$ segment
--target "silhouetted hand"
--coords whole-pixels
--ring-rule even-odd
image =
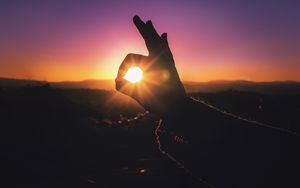
[[[128,54],[120,66],[116,80],[116,89],[121,92],[133,98],[142,105],[145,109],[160,115],[163,115],[171,111],[174,106],[177,105],[186,98],[186,94],[176,69],[173,57],[168,44],[166,32],[159,36],[154,27],[151,21],[143,22],[138,16],[134,16],[133,21],[140,33],[144,39],[150,56],[145,56],[137,54]],[[128,69],[133,66],[139,66],[143,71],[143,80],[137,83],[132,83],[124,79],[124,77]]]
[[[144,39],[149,52],[149,56],[145,56],[134,54],[128,54],[120,66],[116,82],[116,89],[121,92],[137,100],[144,108],[161,116],[163,120],[157,127],[155,132],[160,151],[169,157],[172,156],[172,160],[176,159],[193,172],[193,176],[207,186],[215,185],[217,187],[300,187],[295,185],[299,185],[298,174],[294,173],[297,169],[299,164],[298,137],[291,137],[291,132],[280,129],[254,121],[250,121],[212,106],[200,101],[187,97],[183,86],[178,75],[171,52],[169,48],[166,33],[159,36],[150,21],[144,22],[136,15],[133,20],[136,26]],[[128,70],[132,66],[139,66],[144,72],[144,77],[142,81],[137,83],[132,83],[123,78]]]

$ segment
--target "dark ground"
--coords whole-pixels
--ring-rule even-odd
[[[198,182],[191,177],[171,161],[158,152],[154,134],[154,130],[159,119],[155,115],[147,113],[133,101],[124,96],[113,91],[80,89],[54,89],[47,85],[43,86],[18,88],[0,88],[1,146],[1,183],[7,187],[23,187],[27,185],[31,187],[152,187],[194,187],[199,186]],[[215,93],[192,93],[193,97],[202,99],[225,110],[247,118],[274,125],[299,132],[300,95],[264,94],[228,90],[223,92]]]

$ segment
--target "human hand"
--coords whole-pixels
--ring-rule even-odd
[[[178,103],[186,98],[186,94],[182,83],[181,82],[175,66],[174,59],[169,47],[166,32],[159,36],[154,27],[151,21],[143,22],[138,16],[134,16],[133,21],[135,25],[144,39],[149,52],[149,56],[145,56],[137,54],[128,54],[121,64],[118,73],[116,80],[116,89],[121,92],[133,98],[147,110],[160,115],[167,113]],[[124,78],[128,69],[133,66],[136,66],[142,69],[143,73],[143,80],[137,83],[132,83]]]

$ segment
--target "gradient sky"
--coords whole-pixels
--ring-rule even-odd
[[[61,0],[53,1],[40,0],[32,1],[0,0],[0,77],[7,77],[56,81],[95,79],[113,79],[116,75],[118,67],[127,53],[139,53],[148,55],[143,41],[132,22],[132,18],[136,13],[144,20],[151,19],[156,27],[159,33],[167,32],[171,48],[182,80],[200,81],[217,80],[246,80],[263,81],[286,80],[300,80],[300,1],[284,1],[278,2],[267,0],[235,1],[193,0],[156,0],[146,1],[142,0],[96,1],[85,0],[81,1],[72,0],[68,1]]]

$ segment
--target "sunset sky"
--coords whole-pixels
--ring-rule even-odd
[[[21,78],[54,81],[97,79],[112,79],[116,76],[119,65],[128,53],[139,53],[147,55],[147,51],[143,41],[132,21],[132,17],[136,14],[145,20],[151,19],[159,33],[167,32],[171,49],[173,53],[178,70],[182,80],[198,81],[221,80],[244,80],[263,81],[286,80],[300,80],[300,1],[282,1],[277,3],[268,0],[252,1],[236,1],[192,0],[152,0],[146,1],[142,0],[96,1],[82,0],[32,1],[0,0],[0,77]]]

